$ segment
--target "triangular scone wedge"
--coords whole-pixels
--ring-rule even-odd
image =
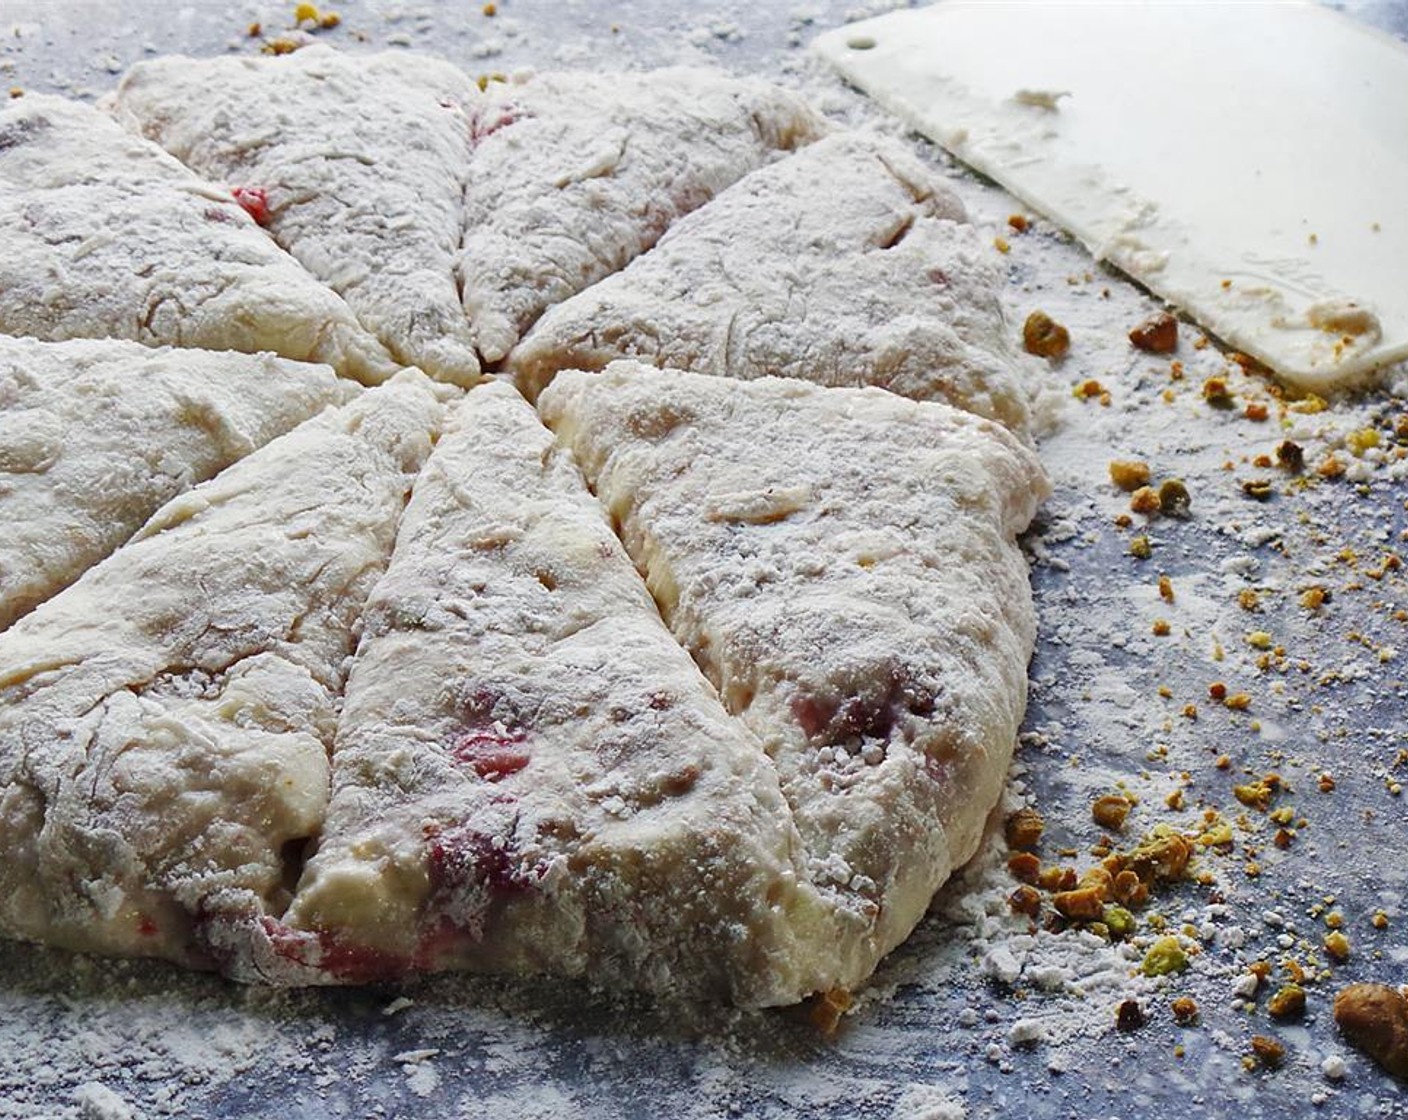
[[[479,372],[471,331],[461,308],[453,261],[460,241],[463,189],[470,144],[467,106],[479,93],[465,74],[441,60],[411,53],[342,54],[318,45],[282,57],[160,58],[136,64],[121,81],[113,102],[119,115],[195,170],[234,189],[259,212],[276,240],[308,269],[344,297],[360,319],[401,361],[454,384],[474,384]]]
[[[74,580],[131,536],[161,505],[329,406],[347,400],[357,389],[327,367],[291,362],[268,355],[148,348],[132,342],[83,340],[49,343],[0,335],[0,536],[0,630]]]
[[[539,400],[544,418],[575,451],[588,481],[622,526],[623,537],[672,628],[720,690],[724,702],[764,739],[807,848],[811,880],[829,896],[842,928],[833,946],[843,984],[858,982],[919,920],[937,888],[976,848],[986,816],[998,799],[1025,704],[1026,673],[1035,627],[1027,566],[1015,540],[1048,488],[1036,457],[1002,426],[937,403],[917,403],[878,389],[819,388],[794,379],[735,381],[617,362],[599,374],[564,371]]]
[[[52,96],[27,95],[0,108],[0,332],[46,339],[120,338],[149,344],[272,353],[298,360],[324,362],[366,383],[382,381],[398,368],[388,352],[358,324],[347,304],[279,248],[225,188],[202,179],[154,144],[132,135],[107,115],[87,105]]]
[[[313,419],[163,507],[131,542],[0,635],[0,833],[6,844],[0,867],[0,932],[64,947],[127,955],[164,957],[196,966],[225,966],[257,930],[260,915],[284,909],[302,842],[319,831],[328,796],[329,756],[343,680],[365,598],[383,570],[414,474],[428,455],[441,408],[422,374],[409,370],[351,403]]]
[[[465,236],[460,265],[464,305],[474,325],[482,358],[500,360],[544,310],[621,268],[653,244],[672,223],[775,155],[813,140],[825,129],[822,119],[798,97],[771,84],[701,69],[670,68],[640,73],[549,72],[509,83],[490,83],[475,116],[476,147],[466,192]]]
[[[657,246],[615,275],[548,311],[508,359],[519,386],[533,398],[559,369],[599,369],[617,357],[636,358],[653,365],[746,379],[770,375],[794,377],[834,386],[876,385],[919,400],[940,400],[1026,432],[1030,409],[1002,311],[997,257],[968,222],[962,204],[940,179],[895,141],[859,133],[838,133],[748,176],[669,229]]]
[[[724,711],[715,692],[663,624],[647,591],[573,462],[516,392],[498,383],[474,389],[458,408],[414,489],[388,571],[371,596],[334,749],[333,794],[326,827],[262,967],[265,977],[358,981],[420,968],[558,974],[679,995],[721,995],[752,1006],[795,1001],[828,981],[798,945],[818,943],[819,899],[799,873],[802,846],[760,741]]]

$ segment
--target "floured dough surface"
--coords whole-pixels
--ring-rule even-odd
[[[344,297],[360,319],[400,360],[457,385],[473,384],[479,376],[472,335],[460,306],[453,264],[461,233],[462,200],[470,140],[470,107],[479,93],[464,73],[434,58],[402,53],[344,54],[316,46],[277,58],[161,58],[137,64],[125,76],[114,99],[118,113],[199,173],[261,200],[270,233],[309,270]]]
[[[0,630],[74,580],[133,534],[162,504],[356,390],[334,376],[332,369],[259,355],[148,348],[131,342],[83,340],[53,343],[0,336],[0,525]]]
[[[328,794],[328,759],[345,669],[364,599],[383,570],[412,478],[428,454],[441,409],[423,376],[410,371],[342,408],[324,413],[163,507],[130,543],[0,635],[0,830],[8,841],[0,872],[0,925],[7,933],[80,949],[165,957],[193,964],[219,963],[262,913],[281,911],[287,898],[285,858],[321,824]]]
[[[0,105],[0,332],[46,339],[119,338],[150,344],[250,352],[269,351],[298,360],[325,362],[367,383],[382,380],[397,368],[387,351],[360,327],[346,304],[277,246],[224,187],[202,179],[153,144],[130,134],[105,114],[87,105],[52,96],[30,95]]]
[[[452,387],[407,369],[365,393],[277,359],[99,343],[4,342],[28,363],[0,387],[0,478],[24,528],[0,557],[47,596],[0,634],[0,933],[66,947],[164,958],[263,983],[354,983],[446,969],[560,976],[665,995],[770,1007],[857,986],[913,927],[949,873],[971,854],[1000,789],[1023,708],[1034,627],[1026,566],[1016,543],[1048,485],[1033,454],[992,274],[954,197],[894,142],[831,131],[809,106],[778,87],[701,70],[521,76],[480,89],[455,67],[413,54],[344,55],[312,46],[287,58],[155,59],[133,69],[109,103],[130,134],[92,110],[31,98],[0,140],[0,166],[30,177],[16,215],[21,312],[127,317],[143,341],[168,313],[182,330],[208,327],[245,279],[206,279],[236,248],[169,230],[207,220],[344,310],[330,322]],[[66,192],[94,189],[90,229]],[[478,353],[517,377],[481,383]],[[138,319],[123,310],[132,290],[152,302]],[[151,253],[120,247],[150,229]]]
[[[686,995],[723,995],[747,1004],[790,1002],[821,985],[812,959],[796,950],[820,915],[816,895],[800,874],[801,845],[772,767],[754,733],[725,712],[715,692],[664,626],[646,589],[572,460],[513,389],[498,383],[475,389],[459,407],[415,487],[387,573],[371,596],[333,756],[333,793],[326,826],[274,945],[285,967],[306,962],[347,980],[425,967],[556,973]]]
[[[520,82],[491,83],[476,111],[474,158],[466,188],[465,233],[459,268],[465,307],[475,327],[480,353],[488,361],[500,360],[543,310],[618,270],[657,241],[674,222],[774,156],[815,139],[826,126],[802,99],[769,83],[690,68],[669,68],[642,73],[561,72],[532,76]]]
[[[622,526],[623,538],[674,632],[717,686],[726,705],[764,740],[807,849],[807,870],[843,919],[834,952],[848,981],[861,978],[914,927],[942,880],[975,850],[986,814],[997,801],[1026,701],[1026,668],[1036,633],[1026,566],[1015,540],[1048,488],[1035,456],[999,425],[939,404],[911,402],[880,390],[823,389],[783,378],[736,382],[618,362],[599,374],[563,372],[541,398],[542,415],[576,453],[590,485]]]
[[[1028,401],[999,300],[1001,277],[990,246],[975,231],[956,196],[898,143],[869,134],[837,133],[748,176],[669,229],[656,246],[618,273],[548,311],[510,357],[509,365],[523,391],[534,397],[560,368],[599,369],[617,357],[635,358],[654,365],[747,379],[775,374],[836,386],[876,385],[917,400],[942,400],[1025,433],[1029,423]]]

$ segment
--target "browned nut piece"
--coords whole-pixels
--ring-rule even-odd
[[[1267,1011],[1275,1019],[1291,1019],[1300,1017],[1304,1013],[1306,1005],[1306,993],[1298,984],[1286,984],[1270,997],[1267,1003]]]
[[[834,988],[814,996],[809,1009],[809,1017],[813,1025],[824,1035],[831,1035],[835,1033],[845,1012],[850,1009],[854,1001],[850,992],[840,988]]]
[[[1178,518],[1186,518],[1190,516],[1191,498],[1185,483],[1177,479],[1170,479],[1161,484],[1158,492],[1159,510],[1166,516]]]
[[[1013,912],[1023,914],[1033,918],[1037,917],[1040,911],[1041,899],[1039,893],[1030,886],[1021,885],[1008,898],[1008,905]]]
[[[1195,1024],[1198,1018],[1199,1012],[1197,1003],[1191,997],[1179,997],[1172,1001],[1171,1008],[1177,1023],[1185,1026]]]
[[[1052,900],[1058,912],[1068,918],[1079,921],[1096,921],[1103,915],[1103,901],[1099,890],[1091,887],[1085,887],[1054,893]]]
[[[1351,947],[1348,938],[1341,930],[1335,929],[1324,937],[1324,944],[1327,954],[1337,963],[1345,963],[1351,956]]]
[[[1137,460],[1114,460],[1109,463],[1108,469],[1111,480],[1119,489],[1131,493],[1149,484],[1151,476],[1150,468],[1147,463]]]
[[[1107,869],[1100,865],[1095,865],[1081,875],[1078,884],[1078,888],[1095,890],[1103,901],[1109,902],[1113,895],[1113,877]]]
[[[1359,983],[1345,988],[1337,995],[1334,1006],[1334,1019],[1348,1041],[1366,1054],[1393,1076],[1408,1079],[1408,999],[1398,990],[1383,984]]]
[[[1068,352],[1070,343],[1069,333],[1065,327],[1051,319],[1045,312],[1039,310],[1031,313],[1024,322],[1023,335],[1024,348],[1033,355],[1050,358],[1061,358]]]
[[[1129,332],[1129,339],[1134,346],[1144,351],[1156,353],[1172,353],[1176,348],[1178,339],[1177,322],[1175,318],[1166,312],[1160,312],[1145,320]]]
[[[1004,829],[1005,838],[1009,848],[1016,850],[1030,850],[1038,844],[1044,829],[1044,819],[1040,813],[1030,808],[1022,808],[1009,815],[1006,819]]]
[[[1220,377],[1213,377],[1205,380],[1202,390],[1204,398],[1211,407],[1222,409],[1230,409],[1235,405],[1235,400],[1225,380]]]
[[[1272,1038],[1265,1036],[1258,1035],[1251,1038],[1251,1048],[1254,1056],[1263,1064],[1270,1068],[1279,1068],[1284,1061],[1286,1052],[1284,1045]]]
[[[1101,827],[1115,831],[1122,830],[1131,808],[1130,802],[1122,795],[1114,794],[1099,797],[1092,803],[1092,817]]]
[[[1006,864],[1010,873],[1021,882],[1032,883],[1037,882],[1042,873],[1041,863],[1038,857],[1030,853],[1024,852],[1019,852],[1011,855]]]
[[[1153,879],[1173,881],[1184,877],[1192,851],[1191,843],[1181,835],[1171,833],[1152,838],[1139,845],[1130,855],[1130,867],[1144,882]]]
[[[1265,812],[1269,806],[1273,791],[1267,783],[1260,781],[1232,787],[1237,800],[1244,805]]]
[[[1284,440],[1277,447],[1275,453],[1278,464],[1287,471],[1298,474],[1304,470],[1304,453],[1302,447],[1290,440]]]
[[[1149,894],[1148,887],[1133,870],[1122,870],[1116,875],[1113,886],[1115,898],[1126,906],[1141,906],[1147,901]]]
[[[1158,492],[1149,486],[1142,486],[1133,492],[1130,505],[1131,511],[1149,516],[1159,513],[1161,509]]]
[[[1147,1021],[1144,1013],[1137,1000],[1128,999],[1121,1002],[1116,1009],[1116,1026],[1118,1030],[1125,1032],[1131,1032],[1142,1028]]]

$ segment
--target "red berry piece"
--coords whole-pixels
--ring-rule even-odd
[[[243,187],[237,186],[232,188],[231,192],[235,200],[253,219],[259,226],[267,226],[270,220],[270,215],[267,193],[264,188],[256,187]]]

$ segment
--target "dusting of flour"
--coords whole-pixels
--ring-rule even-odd
[[[956,187],[1007,268],[1006,310],[1013,335],[1038,308],[1071,330],[1071,354],[1044,369],[1042,455],[1058,488],[1028,539],[1041,631],[1026,727],[1004,804],[978,857],[944,889],[919,931],[886,961],[834,1038],[821,1038],[802,1013],[664,1007],[572,986],[437,978],[393,989],[269,992],[148,964],[100,961],[5,943],[0,955],[0,1117],[339,1116],[861,1117],[954,1120],[1009,1116],[1403,1116],[1408,1093],[1340,1042],[1328,1011],[1335,990],[1353,979],[1402,983],[1408,970],[1408,760],[1404,723],[1408,595],[1398,554],[1404,549],[1408,374],[1392,371],[1378,388],[1333,401],[1280,399],[1267,376],[1234,362],[1186,322],[1172,356],[1133,350],[1125,333],[1159,307],[1035,216],[1024,233],[1007,224],[1019,204],[921,144],[923,157],[956,172]],[[731,4],[661,18],[639,3],[597,8],[505,1],[494,18],[406,5],[346,3],[339,46],[415,46],[478,70],[704,62],[784,77],[838,122],[904,134],[809,60],[801,47],[816,30],[862,12],[845,2],[771,6]],[[1002,813],[1029,804],[1044,814],[1043,862],[1085,870],[1105,833],[1090,816],[1092,800],[1118,790],[1136,802],[1114,846],[1123,850],[1161,824],[1195,837],[1213,813],[1229,827],[1229,843],[1196,847],[1195,879],[1159,888],[1125,942],[1013,913]],[[145,50],[250,51],[243,22],[288,23],[285,8],[245,3],[236,14],[196,12],[165,27],[115,30],[110,46],[61,63],[75,30],[33,18],[0,51],[9,81],[98,93]],[[1188,519],[1137,514],[1106,473],[1110,459],[1146,461],[1156,482],[1182,479],[1192,500]],[[1304,973],[1306,1016],[1279,1023],[1265,1006],[1294,963]],[[1185,971],[1150,977],[1139,968],[1157,937],[1176,937],[1189,962]],[[1248,1061],[1252,1035],[1272,1036],[1287,1049],[1280,1070]],[[1276,772],[1280,782],[1266,812],[1243,803],[1234,791]],[[1353,954],[1337,965],[1322,946],[1331,916],[1338,914]],[[1137,1031],[1116,1030],[1116,1007],[1134,1000],[1146,1021]],[[1276,452],[1287,439],[1302,449],[1304,472],[1288,472]],[[1180,996],[1197,1002],[1197,1022],[1180,1026],[1170,1008]],[[1215,683],[1247,705],[1228,708],[1209,692]],[[1248,980],[1258,960],[1272,969],[1267,985]]]

